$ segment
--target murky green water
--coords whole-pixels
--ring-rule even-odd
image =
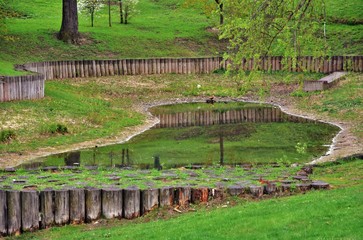
[[[271,106],[247,103],[218,103],[214,104],[198,103],[163,106],[154,108],[150,111],[160,119],[160,123],[153,128],[131,139],[127,143],[81,150],[76,152],[60,154],[38,159],[27,166],[34,167],[39,165],[46,166],[72,166],[85,165],[120,166],[131,166],[139,168],[167,168],[194,165],[238,164],[249,163],[265,163],[282,162],[286,163],[307,162],[325,153],[332,139],[338,131],[337,127],[292,116],[282,113],[278,108]]]

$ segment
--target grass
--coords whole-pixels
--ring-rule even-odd
[[[32,189],[43,190],[47,188],[58,189],[64,189],[68,187],[84,188],[88,187],[105,188],[103,187],[125,188],[135,186],[141,189],[156,188],[160,188],[166,186],[179,186],[208,187],[213,188],[222,185],[225,187],[239,185],[261,185],[258,181],[260,175],[263,175],[263,179],[271,181],[286,179],[293,181],[292,188],[297,182],[292,179],[300,169],[299,167],[287,167],[281,164],[280,167],[271,168],[270,165],[261,165],[253,164],[250,169],[245,169],[240,166],[233,168],[229,166],[224,167],[218,166],[212,166],[195,170],[182,168],[165,170],[159,171],[155,169],[150,169],[146,170],[111,168],[100,167],[94,170],[90,170],[86,168],[80,167],[70,170],[60,168],[52,171],[48,171],[40,169],[32,170],[19,169],[14,173],[0,172],[1,183],[0,188],[4,190],[11,188],[17,190],[32,188]],[[229,179],[227,181],[222,179]]]
[[[45,230],[35,233],[22,235],[16,239],[66,239],[97,239],[101,238],[116,239],[240,239],[242,238],[250,239],[360,239],[363,233],[362,228],[362,212],[363,208],[361,201],[363,194],[362,190],[363,180],[361,176],[363,170],[361,160],[342,162],[338,165],[328,164],[315,168],[314,177],[329,179],[333,182],[333,190],[325,191],[312,191],[306,194],[282,198],[276,198],[260,201],[247,201],[232,199],[228,202],[213,208],[207,207],[196,207],[196,211],[170,218],[170,214],[166,216],[164,210],[156,210],[150,217],[146,216],[132,221],[108,221],[90,225],[70,226]],[[233,202],[237,202],[236,206],[232,206]]]
[[[25,152],[47,147],[61,145],[66,147],[72,144],[96,139],[117,137],[127,127],[134,126],[142,123],[145,118],[140,112],[136,111],[138,105],[153,101],[175,98],[196,96],[201,97],[214,95],[219,96],[239,96],[233,81],[227,81],[223,75],[213,74],[199,76],[195,75],[172,75],[132,76],[121,76],[105,78],[78,79],[58,81],[46,81],[45,98],[40,100],[2,103],[0,107],[1,112],[0,121],[2,130],[13,130],[18,138],[9,143],[0,145],[0,154],[16,153],[21,154]],[[59,124],[67,127],[68,133],[64,135],[60,134],[48,134],[50,127]],[[280,82],[281,74],[271,75],[267,74],[263,76],[273,82]],[[293,79],[300,79],[300,74],[295,74]],[[198,84],[202,85],[201,89],[196,88]],[[315,74],[306,76],[314,78]]]
[[[363,123],[363,94],[361,90],[363,86],[363,76],[360,74],[352,74],[344,80],[340,81],[335,88],[331,90],[312,93],[304,93],[302,97],[298,98],[298,106],[305,111],[315,112],[320,115],[329,117],[333,119],[338,119],[341,121],[350,121],[354,123],[353,126],[354,131],[359,138],[363,139],[363,133],[362,129]]]
[[[220,55],[226,48],[226,43],[218,40],[218,35],[207,30],[216,23],[218,19],[208,19],[200,10],[181,7],[183,2],[175,0],[142,0],[138,6],[140,13],[130,20],[130,25],[118,24],[117,6],[113,11],[113,26],[108,28],[108,17],[106,8],[97,14],[95,21],[95,27],[90,27],[89,17],[80,15],[79,20],[80,31],[87,40],[80,46],[69,45],[56,39],[56,34],[59,30],[61,23],[61,1],[30,0],[14,1],[6,0],[6,5],[14,12],[16,17],[6,19],[6,31],[4,37],[0,37],[0,75],[16,75],[23,74],[13,70],[12,65],[28,62],[52,60],[89,59],[102,59],[135,57],[139,58],[152,57],[179,57]],[[360,0],[353,0],[348,2],[341,0],[328,0],[327,5],[327,40],[331,48],[330,55],[361,55],[363,51],[362,46],[362,24],[357,24],[362,21],[361,15],[362,9]]]

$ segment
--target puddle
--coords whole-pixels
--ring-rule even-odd
[[[278,108],[274,106],[240,102],[207,104],[203,103],[178,104],[155,107],[149,110],[152,114],[160,119],[159,123],[151,129],[134,137],[125,143],[102,147],[98,147],[44,157],[19,166],[26,168],[35,168],[49,166],[100,166],[129,167],[145,169],[153,168],[164,169],[179,167],[189,167],[209,165],[239,165],[249,163],[305,163],[327,152],[332,139],[340,129],[337,127],[284,113]]]

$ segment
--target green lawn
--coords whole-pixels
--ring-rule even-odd
[[[80,15],[79,20],[80,31],[87,39],[82,45],[76,46],[67,44],[57,40],[55,35],[60,28],[61,20],[62,0],[47,1],[43,0],[25,0],[19,1],[5,0],[7,6],[15,12],[17,17],[6,19],[6,26],[5,37],[0,37],[0,75],[16,75],[21,74],[13,70],[12,65],[35,61],[75,59],[104,59],[117,58],[174,57],[203,56],[220,55],[226,48],[225,42],[220,42],[217,35],[208,30],[219,19],[207,18],[200,10],[182,7],[182,1],[174,0],[141,0],[138,6],[139,14],[130,19],[130,24],[126,25],[118,23],[117,7],[115,6],[112,20],[113,24],[111,29],[108,25],[107,7],[97,14],[95,21],[95,27],[90,27],[90,21],[88,16]],[[347,2],[342,0],[328,0],[327,5],[327,37],[331,50],[331,55],[358,55],[363,53],[362,43],[363,35],[363,24],[352,25],[350,22],[362,21],[362,5],[360,0],[356,0]]]

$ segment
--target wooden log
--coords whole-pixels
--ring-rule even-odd
[[[264,185],[264,193],[269,194],[269,195],[273,194],[277,192],[277,185],[274,183],[269,183],[271,184]]]
[[[291,184],[281,184],[280,188],[280,192],[283,193],[290,193],[291,191]]]
[[[20,191],[10,190],[11,191],[7,191],[6,195],[7,205],[7,221],[8,235],[20,235],[21,231],[21,202]]]
[[[176,187],[175,190],[175,202],[178,206],[183,207],[188,207],[191,201],[191,188],[189,187]]]
[[[192,188],[191,193],[191,202],[195,204],[203,203],[207,203],[208,202],[209,194],[209,189],[206,187],[200,187],[198,188]]]
[[[223,200],[225,198],[225,194],[224,189],[220,188],[211,188],[213,189],[209,189],[209,194],[212,199]]]
[[[70,191],[62,189],[64,190],[54,190],[54,212],[55,224],[58,225],[64,225],[69,223],[69,192]]]
[[[159,189],[148,189],[141,191],[141,213],[139,214],[143,215],[146,214],[159,206]]]
[[[160,207],[171,206],[173,206],[174,200],[174,188],[172,187],[165,187],[161,188],[159,193],[160,199]]]
[[[84,189],[70,189],[69,192],[69,203],[70,215],[69,213],[70,219],[70,223],[73,224],[80,224],[85,222],[85,193]]]
[[[115,218],[119,218],[119,220],[122,216],[123,206],[123,191],[120,189],[108,188],[104,188],[106,189],[102,189],[102,215],[107,219]]]
[[[321,181],[314,181],[311,183],[311,187],[314,189],[318,190],[325,189],[329,189],[329,183],[328,183]]]
[[[140,191],[139,189],[134,187],[132,187],[124,189],[123,196],[123,200],[124,206],[123,204],[124,214],[124,218],[128,219],[132,219],[140,216]]]
[[[249,188],[251,195],[257,198],[258,198],[262,197],[264,188],[263,186],[257,186],[253,185]]]
[[[89,223],[99,219],[101,216],[101,191],[100,189],[92,188],[87,188],[85,191],[85,200],[86,208],[85,212],[86,218],[86,222],[88,222]]]
[[[232,186],[229,186],[227,189],[228,194],[231,196],[240,196],[245,193],[245,187],[236,185]]]
[[[31,232],[35,231],[39,229],[39,195],[37,191],[33,190],[25,190],[21,192],[21,212],[22,232],[26,232],[30,231]]]
[[[43,230],[44,229],[48,228],[54,225],[55,221],[54,212],[54,205],[53,198],[54,194],[53,190],[44,190],[40,192],[40,211],[41,217],[40,226]]]
[[[3,237],[5,237],[7,234],[7,204],[6,195],[6,191],[0,189],[0,238]]]
[[[303,192],[307,191],[311,189],[311,184],[305,183],[299,183],[297,184],[296,185],[296,191],[299,192]]]

